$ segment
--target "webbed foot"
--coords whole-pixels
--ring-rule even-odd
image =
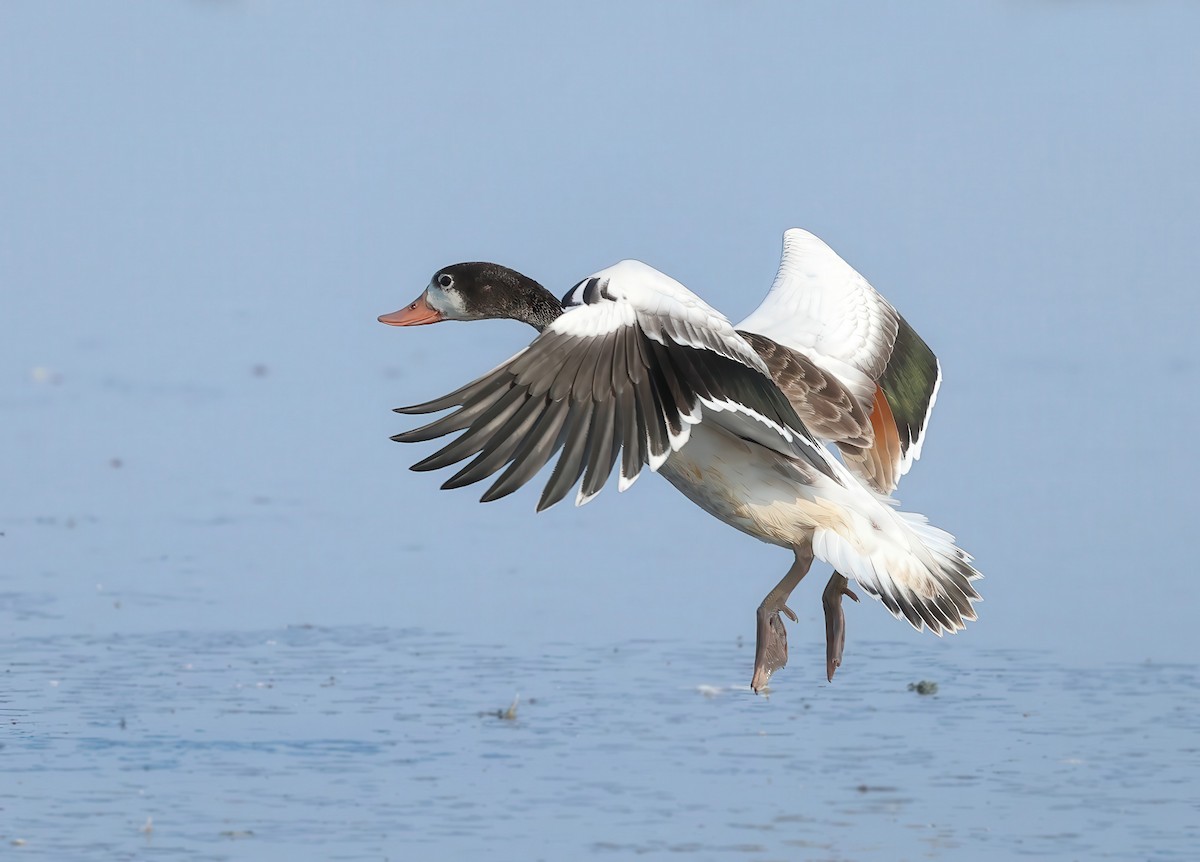
[[[796,614],[784,604],[771,607],[765,602],[757,609],[757,630],[755,664],[751,687],[757,694],[765,689],[772,674],[786,665],[788,653],[786,627],[780,618],[781,611],[794,622],[798,620]]]
[[[827,660],[827,680],[831,682],[836,671],[842,663],[845,635],[845,619],[842,604],[842,596],[848,596],[857,603],[859,598],[848,586],[848,580],[840,573],[835,571],[823,591],[822,602],[825,611]]]

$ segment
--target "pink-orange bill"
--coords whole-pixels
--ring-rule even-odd
[[[410,326],[430,324],[444,320],[443,315],[429,304],[426,294],[423,293],[417,300],[404,308],[397,311],[379,316],[378,320],[383,323],[394,326]]]

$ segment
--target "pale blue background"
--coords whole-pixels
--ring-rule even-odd
[[[386,438],[412,422],[388,409],[440,394],[500,362],[533,334],[513,322],[390,330],[374,318],[411,300],[442,264],[488,258],[520,268],[560,294],[581,277],[622,257],[638,257],[678,278],[736,320],[756,305],[774,273],[782,230],[799,224],[822,236],[894,302],[941,356],[946,377],[923,457],[898,496],[958,536],[986,575],[980,623],[934,647],[965,662],[992,649],[1034,648],[1048,665],[1197,659],[1195,506],[1200,256],[1200,7],[1187,3],[271,3],[265,2],[9,3],[0,6],[0,411],[0,637],[269,628],[291,623],[424,628],[535,651],[549,641],[601,645],[648,637],[704,644],[752,637],[753,610],[790,559],[710,519],[653,476],[619,497],[612,487],[582,511],[564,505],[535,518],[536,490],[481,507],[474,491],[438,492],[440,478],[406,471],[429,447],[400,447]],[[820,570],[794,596],[793,662],[775,683],[798,694],[837,698],[821,686]],[[850,609],[846,674],[873,674],[857,643],[930,644],[872,603]],[[483,672],[455,670],[457,685],[485,684]]]
[[[676,276],[736,319],[755,306],[774,272],[782,229],[802,224],[825,238],[896,303],[940,354],[947,374],[924,458],[900,490],[903,501],[956,533],[989,576],[976,642],[1036,644],[1106,657],[1177,655],[1197,646],[1191,522],[1196,478],[1198,274],[1200,270],[1200,75],[1193,44],[1200,11],[1188,4],[943,4],[915,14],[909,3],[838,9],[796,4],[485,5],[196,3],[109,5],[8,3],[3,10],[0,264],[3,292],[5,569],[16,575],[44,569],[64,603],[97,580],[114,589],[195,590],[235,622],[308,619],[469,624],[505,637],[742,631],[787,558],[707,519],[659,481],[534,519],[532,492],[486,508],[404,469],[419,456],[386,440],[409,422],[386,410],[439,393],[498,362],[531,334],[515,323],[388,330],[373,318],[409,300],[443,263],[492,258],[523,269],[557,290],[622,256],[639,257]],[[118,621],[80,602],[62,622],[73,627],[154,626],[163,619],[128,605]],[[895,622],[877,607],[852,615],[854,633],[896,635]],[[76,517],[80,530],[49,535],[18,526],[34,516]],[[61,373],[60,386],[35,385],[35,365]],[[162,554],[180,562],[155,572],[139,562]],[[412,546],[438,547],[413,572]]]

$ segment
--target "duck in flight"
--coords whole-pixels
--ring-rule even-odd
[[[500,474],[481,499],[486,503],[515,492],[558,455],[538,504],[539,512],[576,490],[576,506],[591,500],[617,469],[619,490],[625,491],[647,465],[708,513],[751,536],[792,550],[795,562],[759,606],[753,689],[760,692],[787,659],[787,638],[780,612],[797,621],[786,600],[817,557],[836,569],[823,593],[829,681],[842,661],[845,632],[842,596],[857,600],[848,578],[918,630],[955,633],[976,617],[973,581],[981,577],[950,534],[928,524],[922,515],[897,511],[888,495],[919,454],[942,374],[935,356],[894,308],[826,244],[806,230],[787,230],[779,272],[762,305],[736,326],[677,281],[642,262],[626,259],[579,282],[560,300],[531,278],[494,263],[460,263],[439,269],[417,301],[378,320],[401,327],[449,320],[512,319],[526,322],[540,332],[530,345],[490,372],[445,396],[395,411],[411,415],[454,410],[427,425],[393,436],[398,442],[417,442],[458,434],[449,444],[411,468],[422,472],[473,459],[441,486],[454,489]],[[821,441],[836,444],[844,463],[834,457]]]

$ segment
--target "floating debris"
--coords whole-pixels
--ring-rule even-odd
[[[515,721],[517,717],[517,709],[520,698],[519,693],[514,696],[512,703],[505,709],[499,709],[486,711],[480,713],[481,716],[492,717],[507,721]]]
[[[152,833],[154,829],[152,817],[148,815],[146,822],[138,830],[148,835]]]
[[[907,686],[909,691],[914,691],[920,695],[935,695],[938,691],[938,683],[926,680],[922,680],[915,683],[911,683]]]
[[[255,836],[253,830],[226,830],[219,833],[220,837],[232,839],[242,839]]]

